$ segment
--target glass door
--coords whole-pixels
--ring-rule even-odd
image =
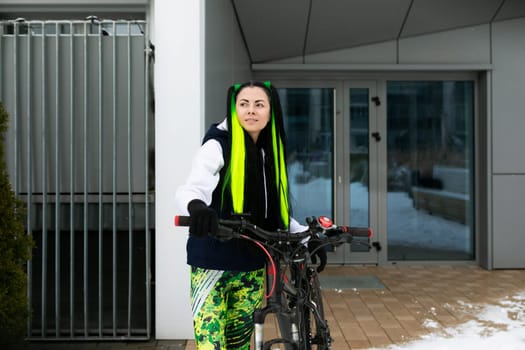
[[[372,227],[376,232],[377,222],[377,163],[377,149],[381,137],[378,133],[376,95],[376,82],[356,82],[329,81],[315,83],[309,82],[307,86],[288,82],[279,84],[279,94],[283,109],[285,128],[287,132],[287,142],[289,178],[293,215],[299,222],[304,223],[306,217],[325,215],[333,217],[335,224]],[[378,254],[376,249],[369,250],[366,245],[337,246],[328,251],[328,262],[334,264],[359,263],[378,264]],[[376,233],[373,241],[379,240]],[[362,243],[369,243],[367,238]]]
[[[284,124],[286,132],[288,173],[289,184],[293,217],[304,225],[306,217],[326,215],[334,218],[334,164],[335,154],[334,143],[335,139],[334,130],[334,117],[336,109],[336,88],[333,84],[322,82],[320,83],[310,83],[308,87],[286,83],[277,86],[283,86],[278,89],[284,116]]]
[[[343,83],[342,113],[336,119],[336,172],[335,184],[336,202],[336,222],[350,226],[371,227],[375,233],[371,243],[368,238],[357,238],[352,245],[339,246],[330,256],[330,263],[356,263],[377,264],[379,256],[377,251],[378,243],[370,250],[368,245],[379,240],[377,229],[378,215],[378,169],[378,146],[382,140],[382,136],[378,129],[377,119],[380,102],[375,81],[356,82],[352,81]]]
[[[474,145],[475,85],[473,80],[387,81],[387,125],[388,139],[386,151],[388,252],[388,261],[449,261],[473,260],[475,256],[474,197]]]
[[[454,80],[442,81],[408,80],[394,81],[382,80],[360,81],[343,81],[279,83],[287,136],[289,177],[294,217],[303,224],[306,217],[325,215],[332,217],[337,225],[370,226],[374,232],[371,242],[372,250],[365,245],[345,245],[334,248],[328,254],[330,264],[385,264],[400,261],[475,260],[474,193],[474,108],[475,85],[473,80]]]

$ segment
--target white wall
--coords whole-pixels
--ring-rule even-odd
[[[156,252],[156,339],[193,339],[193,332],[189,301],[189,269],[186,263],[186,229],[173,228],[174,207],[173,199],[176,188],[185,181],[190,169],[191,162],[210,123],[221,120],[225,116],[227,88],[232,84],[250,79],[250,61],[243,42],[230,0],[155,0],[154,10],[155,26],[152,36],[156,49],[155,78],[156,110]]]
[[[214,0],[206,2],[206,20],[205,43],[206,51],[205,58],[206,104],[205,108],[206,112],[206,128],[210,123],[222,120],[226,112],[226,96],[227,88],[235,83],[239,83],[249,80],[251,75],[250,66],[250,61],[239,28],[232,5],[231,0]]]
[[[405,38],[368,45],[313,54],[304,56],[304,64],[429,64],[489,64],[491,59],[490,52],[490,27],[488,24]],[[298,64],[303,63],[303,57],[294,57],[281,60],[277,60],[267,63],[283,63]]]
[[[412,37],[399,40],[399,63],[410,64],[431,64],[435,63],[440,64],[486,64],[490,63],[490,25],[484,25],[474,26],[419,36]]]
[[[523,135],[525,128],[524,106],[525,96],[525,18],[493,23],[493,62],[494,66],[493,75],[493,106],[494,120],[493,127],[494,173],[519,173],[525,176],[525,139]]]
[[[185,181],[193,156],[200,144],[204,121],[204,18],[205,0],[155,0],[154,13],[155,20],[154,33],[156,51],[155,64],[155,95],[156,111],[155,115],[156,159],[156,235],[155,322],[157,339],[193,339],[192,319],[189,304],[189,269],[186,263],[186,249],[187,229],[174,227],[173,218],[175,214],[174,205],[174,196],[176,188]]]
[[[525,184],[525,141],[523,135],[525,131],[525,115],[524,111],[525,89],[525,18],[511,20],[493,23],[492,32],[492,44],[494,69],[492,75],[492,107],[492,172],[493,186],[492,190],[493,200],[493,268],[525,268],[525,236],[523,232],[522,223],[525,216],[525,207],[523,203]]]

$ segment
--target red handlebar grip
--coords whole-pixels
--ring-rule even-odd
[[[174,222],[175,226],[189,226],[190,224],[190,217],[188,216],[176,215],[174,218]]]

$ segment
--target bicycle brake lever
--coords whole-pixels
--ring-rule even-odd
[[[231,239],[240,236],[232,229],[227,227],[221,226],[219,226],[216,236],[215,234],[213,237],[221,241],[227,241]]]
[[[332,237],[336,236],[340,234],[341,233],[337,231],[332,229],[324,229],[323,231],[326,236],[328,237]]]

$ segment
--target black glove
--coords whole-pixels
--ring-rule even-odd
[[[314,252],[311,256],[312,263],[315,264],[317,263],[317,257],[319,257],[320,263],[318,267],[317,268],[317,272],[319,273],[324,270],[325,267],[327,263],[327,254],[325,248],[326,247],[321,247],[321,242],[315,239],[312,239],[308,241],[308,248],[310,253]]]
[[[204,237],[208,235],[215,236],[218,231],[218,218],[217,214],[215,210],[207,206],[203,201],[198,199],[194,199],[188,203],[188,210],[190,214],[190,220],[189,233],[198,237]]]

